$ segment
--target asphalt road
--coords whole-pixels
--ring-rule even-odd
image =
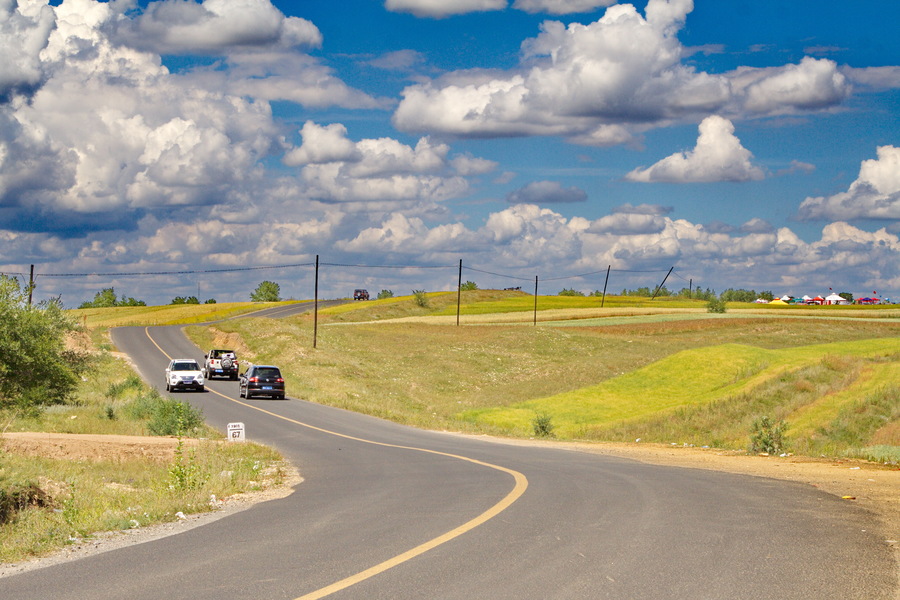
[[[570,451],[502,444],[419,430],[300,400],[239,400],[237,382],[214,380],[206,393],[180,393],[178,397],[200,407],[209,423],[224,430],[230,422],[244,422],[248,439],[275,446],[298,466],[304,479],[294,493],[174,536],[0,579],[0,599],[302,599],[327,597],[337,599],[742,599],[894,598],[895,566],[889,549],[875,531],[873,517],[852,504],[800,484],[707,471],[666,467]],[[145,378],[161,389],[167,356],[203,358],[178,327],[116,329],[112,336],[117,347],[132,357]]]

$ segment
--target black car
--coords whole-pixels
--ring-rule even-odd
[[[239,397],[250,399],[254,396],[268,396],[280,399],[285,399],[285,383],[279,368],[271,365],[252,365],[240,377]]]

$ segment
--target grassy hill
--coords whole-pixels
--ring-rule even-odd
[[[862,456],[900,461],[900,388],[895,377],[900,359],[900,311],[891,307],[757,308],[753,306],[731,307],[725,315],[708,314],[703,302],[608,297],[603,309],[595,297],[539,297],[535,327],[534,297],[523,293],[483,290],[463,293],[457,328],[457,293],[428,293],[424,303],[412,296],[346,304],[320,311],[316,348],[312,348],[312,315],[277,321],[250,318],[220,323],[210,327],[188,327],[188,332],[201,346],[226,340],[252,361],[277,363],[288,373],[289,394],[422,427],[515,436],[535,436],[537,417],[548,420],[559,439],[647,441],[746,449],[753,422],[761,416],[786,423],[786,450],[800,453]]]

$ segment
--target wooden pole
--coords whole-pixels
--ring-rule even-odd
[[[670,269],[660,285],[656,288],[652,297],[651,300],[655,299],[656,296],[660,290],[664,285],[668,277],[674,269],[674,266],[670,268]]]
[[[605,296],[607,289],[608,282],[611,268],[611,265],[608,265],[608,268],[604,285],[603,296],[602,294],[601,305],[601,309],[604,305],[605,301]]]
[[[318,309],[318,290],[319,268],[319,255],[316,255],[315,272],[314,297],[314,325],[313,348],[317,348],[317,331]]]
[[[34,266],[33,263],[30,267],[30,273],[28,289],[28,305],[31,306],[32,304],[32,296],[35,285],[34,282]]]
[[[458,290],[457,308],[456,325],[459,326],[460,322],[460,313],[461,297],[462,263],[462,259],[460,259],[459,262]]]

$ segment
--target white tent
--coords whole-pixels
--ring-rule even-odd
[[[826,304],[849,304],[849,302],[844,298],[836,294],[831,294],[825,298]]]

